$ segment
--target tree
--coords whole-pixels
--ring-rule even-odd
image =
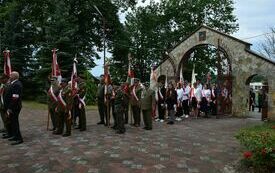
[[[137,7],[126,16],[126,20],[125,29],[129,38],[130,43],[124,47],[129,47],[129,51],[133,54],[134,58],[132,62],[135,68],[135,74],[143,81],[149,81],[150,66],[153,64],[158,64],[163,60],[162,57],[165,51],[169,51],[174,47],[176,43],[180,42],[188,35],[202,24],[205,24],[215,29],[229,34],[237,31],[238,25],[236,22],[236,18],[233,14],[234,9],[232,0],[227,1],[207,0],[203,1],[197,0],[189,1],[191,0],[161,0],[159,3],[151,1],[149,5],[144,7]]]
[[[275,60],[275,28],[270,28],[271,32],[270,34],[266,34],[265,36],[265,40],[264,42],[260,44],[260,52],[264,55],[271,59]]]

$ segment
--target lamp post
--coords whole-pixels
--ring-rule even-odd
[[[104,55],[103,54],[104,62],[104,68],[106,64],[106,20],[102,13],[100,11],[95,4],[94,7],[95,9],[101,17],[102,18],[103,26],[103,35],[104,33],[103,40],[103,45],[104,53],[103,51]]]

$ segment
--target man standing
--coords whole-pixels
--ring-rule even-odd
[[[86,107],[85,101],[86,89],[86,85],[84,80],[80,78],[78,78],[78,79],[79,84],[78,82],[79,87],[77,96],[78,100],[78,104],[77,106],[79,107],[77,107],[79,114],[79,127],[80,131],[85,131],[86,129],[86,118],[85,105]]]
[[[143,116],[144,125],[145,125],[144,129],[147,130],[152,130],[152,106],[155,101],[155,92],[151,89],[149,87],[149,83],[147,83],[146,82],[145,87],[142,92],[141,99],[141,108]]]
[[[100,83],[98,85],[97,95],[98,109],[100,117],[100,121],[96,124],[100,125],[98,124],[102,124],[106,123],[104,121],[104,106],[105,108],[104,103],[104,75],[101,75]]]
[[[51,119],[53,128],[52,131],[56,130],[57,126],[57,116],[55,110],[55,109],[57,105],[57,97],[59,93],[59,85],[56,77],[52,77],[50,81],[51,81],[51,86],[48,92],[49,99],[48,100],[48,109]]]
[[[7,116],[10,120],[11,122],[11,126],[13,138],[9,139],[11,141],[16,141],[12,143],[10,144],[12,145],[17,145],[23,143],[23,139],[21,135],[19,124],[19,119],[18,121],[20,110],[21,112],[22,104],[22,91],[23,87],[21,82],[19,80],[19,73],[15,71],[12,71],[10,75],[10,85],[7,91],[6,95],[4,99],[4,108],[6,112]]]
[[[132,86],[130,99],[131,107],[133,112],[134,124],[133,124],[135,127],[139,127],[140,125],[141,118],[140,117],[140,106],[141,90],[142,90],[138,79],[135,79],[134,81],[134,85]]]
[[[114,105],[114,109],[116,116],[116,129],[118,134],[122,134],[125,133],[126,130],[124,124],[125,124],[124,115],[126,110],[127,102],[128,99],[126,98],[128,97],[127,94],[124,89],[124,85],[121,85],[121,87],[116,89],[115,94]]]

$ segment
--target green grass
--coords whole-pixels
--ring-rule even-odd
[[[33,101],[23,101],[23,107],[25,108],[39,110],[44,110],[48,109],[48,108],[47,104],[40,103]],[[97,110],[97,106],[95,105],[87,105],[86,108],[86,110]]]

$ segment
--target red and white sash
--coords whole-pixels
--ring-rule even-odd
[[[67,105],[63,98],[62,97],[62,90],[61,90],[57,98],[62,107],[65,109]]]
[[[134,86],[133,89],[133,94],[136,100],[139,101],[139,100],[136,94],[135,90],[136,86]]]
[[[52,101],[57,102],[58,100],[53,91],[52,85],[48,91],[48,93]]]
[[[85,108],[86,104],[85,101],[86,95],[82,98],[78,95],[77,96],[79,100],[83,107],[84,106]]]

